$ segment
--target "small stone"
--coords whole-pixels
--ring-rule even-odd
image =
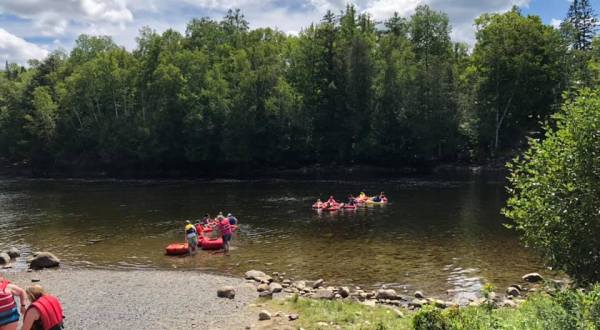
[[[419,308],[428,303],[427,301],[422,299],[417,299],[417,298],[409,302],[408,306],[412,307]]]
[[[39,282],[42,281],[38,278],[33,278],[32,277],[31,282],[36,283],[34,282]]]
[[[347,287],[342,287],[338,290],[338,294],[343,298],[347,298],[350,294],[350,289]]]
[[[13,247],[6,252],[12,259],[16,258],[20,256],[20,253],[18,249],[14,247]]]
[[[266,291],[270,290],[270,288],[269,284],[261,283],[263,284],[258,285],[257,287],[257,291],[260,292]]]
[[[522,278],[522,280],[527,281],[525,282],[535,283],[543,281],[545,279],[538,273],[531,273],[524,275]]]
[[[289,314],[288,317],[288,318],[290,321],[294,321],[298,319],[299,319],[299,315],[294,313],[293,314]]]
[[[504,300],[501,305],[501,306],[506,307],[513,308],[517,307],[517,303],[511,300]]]
[[[517,284],[513,284],[509,286],[512,287],[513,287],[519,290],[519,291],[523,291],[524,289],[521,285]]]
[[[273,282],[269,284],[269,290],[274,293],[277,293],[282,291],[283,287],[279,283]]]
[[[327,327],[330,325],[326,322],[320,321],[315,324],[319,327]]]
[[[269,320],[271,319],[271,314],[266,310],[261,310],[259,313],[258,317],[260,321]]]
[[[259,293],[259,298],[270,299],[272,299],[273,295],[274,294],[270,291],[263,291]]]
[[[306,287],[306,282],[304,281],[297,281],[292,284],[292,286],[293,286],[298,289],[300,290],[304,290]]]
[[[0,264],[9,264],[11,260],[10,256],[6,253],[2,252],[4,253],[0,253]]]
[[[312,285],[312,288],[316,288],[315,289],[320,287],[324,282],[324,280],[323,279],[319,279],[315,281],[314,281]]]
[[[391,300],[399,299],[399,297],[395,290],[391,289],[380,289],[379,291],[378,289],[376,296],[374,296],[378,299],[393,299]]]
[[[421,299],[425,299],[425,295],[420,291],[415,291],[414,296],[416,298]]]
[[[235,290],[233,287],[229,286],[225,286],[220,288],[217,290],[217,296],[221,298],[235,299]]]
[[[333,291],[326,289],[321,289],[317,290],[313,297],[313,298],[318,299],[325,299],[329,300],[333,299],[335,294],[334,293]]]
[[[508,295],[514,297],[516,297],[520,295],[520,290],[515,287],[511,286],[507,288],[506,293]]]

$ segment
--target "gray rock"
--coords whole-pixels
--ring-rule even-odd
[[[312,289],[313,288],[315,289],[321,287],[324,282],[324,280],[323,279],[319,279],[315,281],[314,281],[312,285]]]
[[[259,293],[259,298],[270,299],[274,298],[273,297],[273,293],[270,291],[263,291]]]
[[[511,300],[504,300],[501,305],[503,307],[508,307],[513,308],[517,307],[517,303]]]
[[[452,305],[452,303],[438,299],[428,299],[427,302],[431,305],[435,306],[435,307],[444,309]]]
[[[389,299],[393,300],[400,299],[400,298],[394,289],[379,289],[375,297],[377,298],[375,299]]]
[[[245,279],[248,279],[260,282],[270,282],[272,279],[272,277],[268,275],[261,271],[254,270],[250,270],[245,273]]]
[[[421,299],[425,299],[425,295],[420,291],[415,291],[414,296],[416,298]]]
[[[350,289],[347,287],[342,287],[338,290],[338,294],[343,298],[347,298],[350,294]]]
[[[40,269],[47,268],[58,267],[60,263],[60,259],[59,259],[53,254],[49,252],[37,252],[30,260],[30,268],[35,269]]]
[[[520,295],[520,290],[518,288],[511,286],[507,288],[506,293],[507,295],[511,296],[516,297]]]
[[[525,282],[535,283],[543,281],[545,279],[538,273],[531,273],[524,275],[522,278],[522,280],[527,281]]]
[[[277,293],[282,291],[283,287],[279,283],[273,282],[269,284],[269,290],[274,293]]]
[[[258,317],[260,321],[269,320],[271,319],[271,314],[266,310],[261,310],[259,313]]]
[[[257,286],[257,291],[259,292],[268,291],[270,290],[270,286],[267,284],[263,283]]]
[[[217,296],[221,298],[235,299],[235,289],[231,286],[223,286],[217,290]]]
[[[14,247],[13,247],[7,251],[7,253],[10,257],[11,258],[16,258],[20,256],[20,253],[18,249]]]
[[[306,287],[306,282],[304,281],[298,281],[291,283],[293,284],[291,285],[299,290],[304,290]]]
[[[0,253],[0,264],[9,264],[11,260],[10,256],[6,253],[2,252],[4,253]]]
[[[509,286],[512,287],[516,288],[520,291],[523,291],[524,289],[521,285],[517,284],[513,284]]]
[[[318,299],[325,299],[329,300],[333,299],[335,295],[333,291],[326,289],[320,289],[316,291],[313,297],[313,298]]]
[[[288,318],[290,321],[294,321],[298,319],[299,319],[299,315],[297,314],[292,313],[294,314],[290,314],[289,313]]]
[[[419,308],[428,303],[428,301],[421,299],[416,299],[418,298],[414,299],[410,302],[408,304],[409,307],[418,308]]]

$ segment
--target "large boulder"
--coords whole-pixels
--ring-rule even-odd
[[[229,286],[225,286],[220,288],[217,290],[217,296],[221,298],[235,299],[235,290],[233,287]]]
[[[539,282],[544,281],[544,278],[538,273],[531,273],[524,275],[522,278],[522,280],[527,281],[525,282],[535,283]]]
[[[0,264],[9,264],[11,260],[10,256],[6,253],[0,253]]]
[[[13,247],[6,252],[10,257],[11,258],[16,258],[20,256],[20,252],[17,248]]]
[[[49,252],[36,252],[30,260],[30,268],[35,269],[40,269],[47,268],[58,267],[60,263],[60,259],[59,259],[53,254]]]
[[[377,298],[375,299],[388,299],[393,300],[400,299],[400,295],[399,297],[395,290],[391,289],[381,289],[379,290],[378,290],[375,297]]]
[[[334,298],[335,294],[332,290],[326,289],[318,289],[313,296],[313,298],[318,299],[325,299],[330,300]]]

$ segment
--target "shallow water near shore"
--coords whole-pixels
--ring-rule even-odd
[[[0,249],[16,246],[24,251],[51,251],[62,259],[66,267],[79,268],[158,269],[194,269],[238,275],[250,269],[284,272],[295,279],[325,278],[329,283],[371,287],[383,284],[408,292],[418,289],[430,294],[444,295],[449,289],[452,295],[465,298],[477,293],[487,281],[501,289],[516,282],[527,272],[544,270],[541,261],[519,244],[517,235],[503,226],[507,220],[499,214],[506,198],[503,181],[474,178],[457,181],[421,178],[366,182],[310,181],[116,181],[54,180],[0,180]],[[207,212],[214,216],[219,211],[235,213],[241,223],[241,230],[234,239],[230,256],[202,251],[194,257],[169,257],[164,255],[164,247],[171,242],[183,240],[183,222],[187,219],[197,219]],[[309,207],[317,197],[326,198],[333,194],[337,199],[362,190],[372,193],[384,190],[390,198],[390,204],[336,213],[318,213]],[[26,268],[25,255],[14,264],[15,269]]]

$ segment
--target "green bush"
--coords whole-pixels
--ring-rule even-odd
[[[446,322],[446,318],[442,314],[441,310],[430,306],[426,306],[414,314],[413,321],[413,328],[416,330],[445,330],[450,329]]]
[[[515,222],[517,230],[521,232],[524,242],[540,251],[550,265],[556,269],[563,270],[579,283],[594,283],[600,280],[600,91],[582,90],[575,99],[565,103],[561,112],[554,116],[556,123],[555,129],[547,125],[545,137],[542,141],[531,139],[528,151],[508,165],[510,186],[508,190],[510,195],[504,214]]]

